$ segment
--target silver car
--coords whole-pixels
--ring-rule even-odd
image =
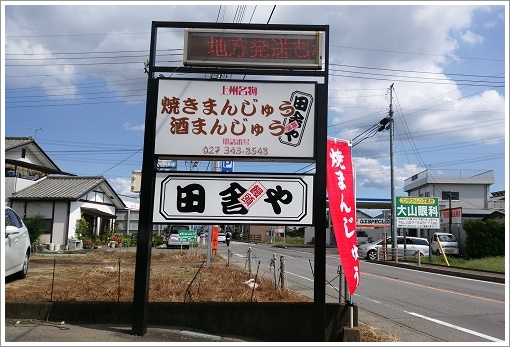
[[[179,230],[172,230],[168,235],[166,244],[167,248],[182,248],[189,249],[190,247],[190,242],[188,241],[180,241],[179,238]]]
[[[21,279],[25,278],[27,275],[31,250],[31,244],[28,230],[23,221],[14,210],[8,207],[5,207],[5,276],[12,276]]]
[[[397,247],[399,250],[399,256],[403,254],[404,244],[406,249],[405,256],[419,255],[423,256],[429,255],[429,242],[425,238],[397,236]],[[384,247],[383,240],[378,240],[371,243],[366,243],[358,246],[358,255],[361,259],[376,260],[378,256],[377,254],[379,249],[380,258]],[[392,238],[388,237],[386,241],[387,253],[389,255],[391,254],[392,242]]]

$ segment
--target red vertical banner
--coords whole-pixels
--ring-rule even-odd
[[[360,282],[360,273],[356,233],[356,214],[355,197],[354,176],[351,152],[351,147],[350,142],[333,139],[327,139],[327,191],[329,202],[329,206],[330,216],[336,240],[338,251],[345,276],[350,295],[353,295]]]
[[[212,243],[212,252],[213,254],[217,254],[218,244],[218,232],[219,232],[217,224],[212,227],[212,233],[211,237]]]

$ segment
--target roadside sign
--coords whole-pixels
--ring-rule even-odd
[[[462,223],[462,207],[458,207],[454,208],[450,208],[452,209],[447,208],[443,209],[440,210],[441,218],[441,223],[449,223],[450,219],[450,212],[451,214],[451,219],[452,223],[458,223],[458,224]]]
[[[179,230],[178,233],[178,237],[180,242],[192,242],[197,240],[196,237],[196,231],[192,230]]]
[[[439,198],[427,197],[397,197],[395,209],[396,225],[399,228],[415,228],[436,229],[440,229]]]
[[[185,28],[183,59],[183,65],[188,66],[243,67],[255,68],[304,69],[321,69],[323,60],[322,43],[322,33],[317,31],[293,31],[221,29]]]
[[[155,191],[153,223],[186,223],[193,224],[202,223],[207,224],[226,223],[243,224],[275,224],[312,225],[313,191],[314,182],[313,175],[269,174],[231,174],[198,172],[191,175],[184,173],[157,172],[155,180]]]
[[[155,155],[163,157],[168,156],[176,157],[180,156],[222,159],[236,159],[270,161],[277,159],[284,161],[311,161],[314,157],[316,128],[315,124],[316,112],[316,84],[311,82],[274,82],[219,80],[163,80],[159,79],[155,141]]]
[[[224,172],[233,172],[234,164],[234,162],[232,161],[222,161],[221,171]]]

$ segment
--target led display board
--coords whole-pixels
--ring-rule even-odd
[[[249,30],[205,29],[185,29],[183,61],[184,66],[206,66],[229,67],[313,69],[322,69],[322,32],[317,32]]]

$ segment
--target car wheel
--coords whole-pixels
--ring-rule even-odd
[[[23,266],[22,270],[17,273],[16,276],[17,278],[22,279],[26,278],[28,272],[29,262],[29,258],[30,256],[28,250],[25,254],[23,261]]]
[[[439,256],[440,254],[441,256],[441,253],[439,249],[437,249],[435,253],[435,254]]]
[[[371,260],[375,260],[377,259],[377,255],[375,250],[370,250],[367,254],[367,259]]]

